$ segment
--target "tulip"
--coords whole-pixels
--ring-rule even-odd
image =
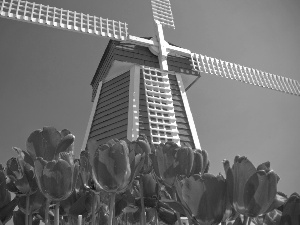
[[[52,201],[61,201],[65,199],[70,196],[74,189],[76,183],[77,177],[79,170],[79,164],[74,164],[73,157],[71,153],[61,152],[57,160],[47,161],[40,157],[37,158],[35,162],[35,171],[40,191],[49,199]]]
[[[7,189],[5,172],[3,167],[1,163],[0,165],[0,224],[4,224],[10,220],[13,214],[13,211],[16,206],[17,206],[18,202],[18,197],[16,196],[12,201],[11,199],[11,195]]]
[[[269,163],[263,163],[256,169],[252,163],[245,157],[236,156],[232,168],[231,168],[228,160],[223,160],[224,168],[226,173],[227,187],[229,199],[234,208],[238,213],[243,215],[247,217],[256,217],[259,215],[267,213],[269,211],[271,211],[275,208],[270,207],[276,198],[278,177],[276,173],[269,169]]]
[[[177,193],[181,202],[191,213],[200,225],[208,225],[219,224],[222,220],[225,211],[226,203],[226,182],[222,175],[215,176],[207,173],[201,176],[198,174],[193,175],[188,178],[183,179],[182,185],[176,185]]]
[[[202,150],[196,149],[194,152],[194,158],[193,165],[191,173],[191,175],[196,174],[203,174],[208,172],[209,164],[208,155],[206,150]]]
[[[44,127],[43,130],[37,130],[31,133],[27,141],[26,147],[29,154],[34,160],[34,166],[35,174],[39,189],[47,199],[47,206],[49,205],[49,201],[56,201],[55,216],[55,223],[58,224],[58,220],[59,214],[58,215],[59,202],[70,196],[75,186],[79,169],[78,162],[74,163],[73,154],[73,144],[75,137],[69,131],[65,129],[60,132],[53,127]],[[48,212],[46,212],[46,223],[48,223]],[[46,211],[48,210],[46,206]]]
[[[124,192],[133,181],[133,178],[137,175],[141,168],[143,164],[144,160],[144,154],[137,154],[136,156],[134,151],[129,151],[128,147],[125,141],[116,139],[111,139],[105,144],[98,147],[94,140],[89,141],[88,146],[88,150],[91,154],[89,159],[92,166],[92,176],[96,186],[96,189],[105,191],[111,193],[115,193]]]
[[[164,144],[160,144],[155,151],[155,153],[153,156],[153,166],[155,173],[155,174],[160,182],[162,182],[167,186],[172,187],[175,181],[176,175],[175,165],[176,155],[176,150],[178,147],[177,143],[171,142],[167,142]]]
[[[280,225],[291,225],[300,224],[300,195],[297,193],[293,193],[288,199],[286,203],[283,208],[282,216],[280,221]]]
[[[4,168],[1,163],[0,166],[0,209],[2,208],[11,201],[11,196],[7,189],[6,184],[6,178]]]
[[[103,190],[111,194],[110,201],[110,216],[109,221],[111,225],[112,222],[114,205],[115,203],[115,197],[116,193],[120,193],[125,191],[132,183],[135,177],[139,172],[144,162],[145,153],[141,154],[135,154],[134,150],[129,151],[127,143],[125,141],[116,139],[111,139],[106,144],[99,146],[96,140],[89,140],[88,144],[89,160],[92,167],[92,177],[96,187],[96,190]]]
[[[30,195],[36,191],[38,187],[35,179],[34,170],[34,164],[32,159],[29,154],[25,151],[15,147],[13,148],[17,153],[18,154],[17,158],[12,158],[7,161],[7,177],[9,178],[9,182],[11,182],[11,185],[9,186],[9,190],[16,193],[16,194],[20,193],[21,194]],[[11,187],[14,186],[16,187]]]
[[[175,168],[177,175],[186,176],[190,176],[190,174],[192,170],[194,159],[194,154],[193,150],[189,147],[181,147],[177,148],[177,151],[175,163]]]

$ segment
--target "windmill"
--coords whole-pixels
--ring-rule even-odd
[[[22,21],[79,32],[106,37],[126,43],[130,43],[143,46],[149,48],[154,53],[158,55],[159,63],[160,68],[146,67],[142,67],[142,73],[145,78],[149,72],[152,79],[151,71],[156,79],[161,74],[166,74],[176,76],[177,80],[182,76],[179,74],[186,74],[187,71],[178,71],[174,73],[169,67],[167,58],[170,56],[177,56],[189,58],[191,66],[194,72],[190,71],[188,76],[195,76],[196,80],[200,77],[198,73],[209,73],[217,76],[234,80],[249,84],[299,96],[300,92],[299,82],[294,80],[260,71],[206,56],[201,54],[193,53],[189,50],[174,46],[164,41],[163,26],[175,28],[169,1],[152,1],[154,19],[157,33],[154,39],[148,39],[136,37],[129,34],[127,24],[84,14],[28,2],[22,1],[9,1],[1,0],[0,7],[1,16]],[[157,141],[153,138],[159,138],[157,144],[163,138],[168,139],[168,134],[159,135],[167,128],[163,127],[162,129],[159,127],[152,129],[157,134],[150,133],[153,142]],[[193,137],[194,147],[201,148],[194,128],[192,119],[190,116],[188,124]],[[151,125],[151,109],[148,105],[151,105],[150,100],[161,99],[162,95],[157,96],[151,96],[147,99],[147,107],[149,123]],[[171,139],[180,143],[179,131],[173,130],[174,125],[172,128]],[[96,98],[98,89],[98,94],[100,94],[99,84],[94,89],[94,103]],[[162,117],[156,114],[162,110],[155,109],[156,115],[152,117],[157,119]],[[161,125],[165,125],[164,123],[156,122],[154,124]],[[180,88],[184,96],[185,91],[183,87]],[[165,117],[172,118],[172,113]],[[132,139],[138,135],[135,133]],[[191,86],[186,86],[186,90]],[[132,126],[131,130],[136,130]],[[189,107],[185,106],[186,111]],[[183,100],[183,104],[187,102]],[[187,114],[192,114],[188,111]],[[92,121],[89,125],[92,126]],[[158,104],[154,103],[152,106]]]

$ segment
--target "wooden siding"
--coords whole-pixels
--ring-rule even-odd
[[[94,116],[89,136],[89,138],[95,138],[101,145],[110,139],[113,138],[123,139],[127,137],[128,117],[129,91],[130,73],[129,71],[113,79],[103,83],[100,95]]]
[[[174,75],[169,74],[168,76],[170,81],[170,85],[171,89],[173,102],[176,120],[177,126],[179,133],[180,142],[182,146],[186,145],[190,147],[195,148],[193,139],[188,121],[184,106],[179,87],[177,81],[176,76]]]

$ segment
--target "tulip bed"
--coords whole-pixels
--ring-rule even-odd
[[[231,167],[229,160],[223,161],[226,178],[220,174],[216,176],[208,172],[210,164],[206,150],[195,150],[185,146],[178,146],[172,142],[168,142],[155,146],[148,142],[147,136],[142,135],[135,141],[112,139],[101,145],[94,140],[89,140],[86,150],[81,151],[79,159],[74,158],[74,136],[67,130],[58,131],[52,127],[46,127],[31,133],[27,140],[25,151],[15,147],[16,157],[8,160],[5,167],[0,164],[0,225],[5,224],[12,219],[15,225],[34,225],[42,223],[59,225],[132,224],[183,224],[180,217],[187,217],[189,224],[211,225],[216,224],[257,224],[300,225],[300,194],[294,193],[289,197],[277,190],[277,184],[280,178],[270,167],[270,162],[261,163],[257,168],[245,157],[236,156]]]

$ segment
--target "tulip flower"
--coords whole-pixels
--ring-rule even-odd
[[[207,151],[206,150],[202,150],[196,149],[194,152],[194,160],[192,169],[191,174],[191,175],[196,174],[203,174],[208,172],[209,166],[210,163],[209,163]]]
[[[2,208],[11,201],[11,196],[6,187],[6,178],[4,168],[1,163],[0,165],[0,209]]]
[[[156,175],[159,181],[163,182],[166,186],[172,187],[175,181],[175,179],[177,174],[175,168],[176,153],[176,149],[179,148],[177,144],[173,142],[167,142],[164,144],[160,144],[155,151],[155,153],[153,156],[153,167]]]
[[[135,177],[139,172],[144,162],[145,153],[141,154],[135,154],[134,150],[129,151],[128,145],[125,141],[116,139],[110,139],[107,143],[100,146],[95,140],[89,140],[88,144],[89,160],[92,167],[92,177],[95,184],[97,190],[103,190],[111,194],[110,201],[110,216],[109,221],[111,225],[112,221],[112,218],[115,201],[115,197],[116,193],[120,193],[125,191],[132,183]]]
[[[38,187],[35,179],[34,170],[34,164],[32,159],[29,154],[25,151],[15,147],[13,148],[17,153],[18,154],[17,158],[12,158],[7,161],[7,175],[9,179],[9,182],[11,182],[10,186],[8,186],[10,191],[15,193],[17,194],[21,194],[30,195],[36,191]]]
[[[132,183],[133,179],[138,173],[143,165],[144,155],[140,154],[135,155],[134,151],[129,151],[128,147],[125,141],[116,139],[110,139],[106,144],[99,146],[93,141],[89,141],[88,146],[88,151],[92,153],[90,156],[90,162],[92,166],[92,172],[93,180],[98,190],[103,190],[107,192],[114,193],[124,192],[131,183]]]
[[[73,157],[71,153],[61,152],[57,160],[47,161],[40,157],[37,158],[35,162],[35,171],[40,191],[49,199],[52,201],[61,201],[69,197],[74,189],[76,183],[77,177],[79,170],[79,165],[73,163]]]
[[[269,169],[269,163],[263,163],[256,169],[252,163],[245,157],[236,156],[232,168],[231,168],[228,160],[223,160],[224,167],[226,174],[227,186],[229,199],[234,208],[238,213],[243,215],[247,217],[256,217],[259,215],[264,214],[274,209],[270,208],[276,197],[277,191],[278,174]]]
[[[4,169],[4,168],[1,163],[0,166],[0,224],[4,224],[10,220],[13,214],[13,211],[16,206],[17,206],[18,202],[18,197],[15,197],[11,202],[11,194],[8,192],[6,184],[6,177]]]
[[[146,135],[142,134],[137,138],[137,140],[130,143],[129,144],[129,148],[135,152],[135,154],[145,154],[144,158],[144,163],[140,171],[141,174],[149,174],[152,170],[152,162],[150,158],[151,148],[151,147]]]
[[[27,147],[27,151],[33,160],[34,160],[38,157],[42,158],[47,161],[50,161],[59,157],[59,152],[73,152],[73,148],[74,136],[66,129],[62,130],[61,132],[57,131],[54,127],[44,127],[43,130],[36,130],[30,134],[29,138],[28,136],[26,147]]]
[[[226,182],[222,175],[215,176],[207,173],[203,175],[196,174],[182,180],[182,186],[179,184],[176,185],[177,193],[181,202],[191,213],[200,225],[208,225],[219,224],[222,220],[225,211],[226,203]]]
[[[44,127],[43,130],[37,130],[31,133],[27,141],[26,147],[29,154],[34,160],[34,166],[35,174],[39,189],[48,200],[46,205],[48,206],[50,201],[56,201],[55,216],[55,223],[58,224],[59,206],[59,202],[69,197],[74,189],[76,183],[79,170],[78,162],[74,163],[73,154],[73,144],[75,137],[69,131],[65,129],[60,132],[53,127]],[[46,223],[48,223],[48,212],[46,212]],[[46,206],[46,211],[49,209]]]
[[[288,199],[286,203],[283,207],[283,209],[282,216],[280,221],[280,225],[291,225],[300,224],[300,195],[297,193],[293,193]]]
[[[175,169],[177,173],[177,175],[186,176],[190,176],[191,171],[193,166],[194,158],[194,154],[193,150],[189,147],[179,147],[178,149],[177,147],[177,152],[176,156],[175,165],[177,164],[177,166],[175,166]]]

